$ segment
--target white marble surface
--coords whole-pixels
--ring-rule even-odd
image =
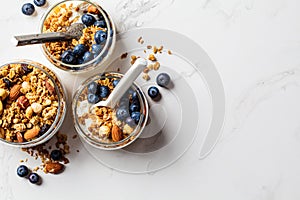
[[[131,175],[118,172],[99,164],[83,148],[79,140],[73,142],[69,158],[71,162],[60,176],[43,175],[43,184],[39,186],[32,185],[17,176],[15,171],[20,159],[27,156],[19,150],[0,145],[0,199],[20,200],[33,199],[172,199],[264,200],[300,199],[300,127],[299,123],[300,107],[300,94],[299,90],[300,78],[300,11],[300,0],[188,0],[184,1],[174,0],[111,0],[109,1],[98,1],[112,16],[120,32],[139,27],[150,27],[165,28],[183,33],[194,40],[205,49],[215,64],[223,80],[226,96],[227,117],[222,137],[212,153],[204,159],[199,159],[199,148],[193,144],[184,156],[171,166],[154,174]],[[37,25],[46,8],[38,8],[36,17],[27,17],[21,14],[20,7],[25,0],[19,1],[6,1],[0,13],[1,34],[0,41],[0,62],[21,58],[32,59],[49,66],[48,61],[43,57],[39,46],[19,48],[13,47],[9,40],[13,35],[28,33],[38,30]],[[68,91],[72,92],[72,76],[60,71],[60,76],[71,78],[65,80]],[[61,130],[71,135],[73,130],[67,130],[73,124],[67,120]],[[49,0],[50,5],[57,1]],[[75,149],[81,150],[78,154]]]

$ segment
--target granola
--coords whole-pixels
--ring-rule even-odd
[[[58,96],[55,91],[50,90],[46,85],[49,84],[54,85],[54,84],[45,71],[26,63],[13,63],[5,65],[0,68],[0,134],[0,138],[9,142],[16,143],[20,143],[32,141],[46,133],[51,126],[53,124],[58,113]]]

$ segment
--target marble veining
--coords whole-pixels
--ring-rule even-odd
[[[15,199],[13,194],[9,179],[9,171],[10,167],[9,164],[11,159],[14,154],[15,153],[8,153],[8,151],[12,149],[8,148],[1,147],[0,150],[0,154],[1,166],[0,175],[1,179],[0,184],[0,199],[10,200],[14,200]]]
[[[234,107],[234,124],[231,130],[232,133],[238,132],[241,128],[248,117],[256,108],[260,103],[272,97],[276,93],[280,91],[285,91],[288,86],[293,85],[300,86],[300,69],[295,68],[285,71],[281,72],[270,77],[260,81],[256,83],[248,89],[246,91],[239,99]]]
[[[116,21],[116,23],[118,31],[122,32],[130,29],[135,27],[137,28],[142,26],[147,22],[151,21],[152,20],[165,8],[172,5],[174,2],[174,0],[124,0],[126,1],[121,0],[115,5],[117,5],[115,9],[118,14]]]

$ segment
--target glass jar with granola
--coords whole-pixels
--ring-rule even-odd
[[[71,25],[75,23],[79,23],[84,24],[84,28],[80,37],[65,41],[52,42],[46,43],[42,45],[42,51],[49,61],[59,68],[66,71],[75,73],[82,72],[97,68],[103,71],[109,61],[109,57],[114,49],[116,37],[116,32],[114,24],[110,16],[96,3],[84,0],[66,0],[61,2],[60,2],[51,7],[42,19],[40,31],[43,33],[50,32],[66,32]]]
[[[64,119],[66,112],[66,96],[64,88],[57,76],[48,68],[38,63],[27,60],[19,60],[3,64],[0,68],[0,141],[11,146],[24,147],[31,147],[45,142],[53,136],[59,129]]]
[[[80,136],[88,143],[98,148],[108,150],[113,150],[122,148],[128,145],[138,138],[145,126],[148,118],[148,102],[143,92],[137,84],[133,83],[132,85],[125,93],[114,108],[104,107],[90,107],[100,101],[107,99],[110,94],[114,89],[123,75],[119,73],[110,72],[106,72],[99,75],[94,75],[84,82],[75,93],[72,104],[73,116],[75,127]]]

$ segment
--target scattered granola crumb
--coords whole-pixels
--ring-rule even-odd
[[[158,70],[160,67],[160,63],[159,62],[155,62],[153,66],[154,71],[155,70]]]
[[[145,50],[142,52],[147,53],[147,51]]]
[[[33,170],[35,172],[39,170],[40,169],[37,165]]]
[[[140,43],[142,39],[141,35],[138,39],[139,44]]]
[[[75,135],[72,136],[73,139],[76,139],[77,137],[76,133]]]
[[[120,68],[117,68],[117,72],[120,72]]]
[[[152,64],[150,64],[146,67],[150,70],[153,70],[154,69],[154,65]]]
[[[148,73],[150,71],[148,67],[146,67],[143,71],[144,73]]]
[[[171,55],[172,54],[171,50],[168,50],[168,54]]]
[[[81,152],[78,150],[76,150],[76,152]]]
[[[152,49],[152,46],[151,45],[147,45],[147,49]]]
[[[147,81],[150,80],[150,76],[146,73],[144,74],[143,74],[142,78]]]
[[[156,58],[153,54],[149,54],[148,59],[152,61],[156,61]]]
[[[156,54],[158,50],[156,46],[153,46],[153,53]]]
[[[127,57],[128,53],[126,52],[121,55],[121,59],[125,59]]]
[[[158,49],[158,52],[161,53],[162,53],[163,47],[164,46],[160,46]]]
[[[20,160],[19,162],[23,163],[24,161],[25,160]]]
[[[132,55],[131,58],[131,64],[135,64],[134,63],[138,57],[134,55]]]

